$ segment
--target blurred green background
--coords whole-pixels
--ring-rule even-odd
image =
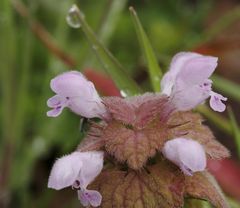
[[[159,64],[163,70],[167,70],[170,59],[176,52],[188,50],[219,57],[218,75],[213,78],[216,89],[229,98],[228,103],[232,110],[230,116],[225,112],[223,117],[210,113],[205,109],[198,109],[209,119],[209,123],[218,139],[232,151],[232,159],[222,164],[228,172],[216,176],[234,207],[239,207],[240,195],[240,133],[236,122],[239,118],[240,108],[240,2],[236,0],[123,0],[80,0],[76,1],[70,0],[0,0],[0,7],[0,141],[0,207],[59,207],[80,207],[76,194],[69,189],[58,191],[54,191],[47,188],[48,175],[55,159],[74,150],[83,136],[79,129],[80,118],[66,109],[58,118],[49,118],[45,115],[47,110],[46,101],[52,94],[49,85],[51,78],[60,73],[72,69],[83,71],[87,70],[88,74],[105,74],[103,68],[96,58],[81,29],[70,28],[66,21],[66,16],[72,4],[76,2],[84,13],[86,19],[99,38],[125,67],[129,75],[136,80],[145,91],[152,91],[147,72],[147,67],[139,45],[131,16],[127,7],[133,6],[137,12],[157,56]],[[101,95],[108,95],[107,89],[100,88]],[[228,177],[228,182],[221,182],[224,177]]]

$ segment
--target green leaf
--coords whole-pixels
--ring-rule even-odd
[[[229,203],[231,208],[239,208],[240,204],[237,200],[229,197],[226,199],[228,199],[228,203]]]
[[[211,204],[207,201],[199,199],[189,198],[185,198],[184,207],[185,208],[212,208]]]
[[[240,102],[240,86],[231,81],[221,77],[217,75],[214,75],[210,78],[213,80],[214,84],[214,86],[222,92],[226,94],[228,96]]]
[[[141,93],[141,90],[135,81],[129,77],[125,70],[122,66],[111,53],[98,39],[86,21],[84,17],[84,15],[79,8],[75,5],[72,5],[74,6],[70,9],[69,16],[69,17],[74,19],[76,21],[77,19],[81,25],[81,27],[91,46],[97,56],[102,63],[104,68],[111,77],[115,82],[118,87],[121,91],[122,96],[130,96],[135,95]]]
[[[238,155],[240,159],[240,130],[238,125],[234,114],[231,108],[229,106],[228,111],[228,113],[230,118],[232,130],[235,140],[238,154]]]
[[[158,61],[154,53],[154,51],[148,38],[144,30],[138,17],[136,12],[133,7],[130,7],[129,9],[133,18],[133,20],[135,28],[138,38],[140,44],[146,60],[148,65],[149,74],[150,74],[151,83],[153,88],[156,92],[160,91],[160,83],[162,75],[162,72],[159,66]]]

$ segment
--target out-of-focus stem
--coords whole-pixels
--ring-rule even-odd
[[[231,122],[232,132],[234,136],[236,145],[237,152],[240,159],[240,130],[233,111],[230,106],[229,108],[228,106],[228,111]]]
[[[106,45],[108,42],[109,38],[113,32],[116,27],[116,23],[118,20],[121,14],[120,14],[125,6],[127,2],[127,0],[120,0],[122,1],[116,0],[111,0],[110,3],[109,7],[105,13],[104,17],[102,21],[102,24],[99,25],[99,28],[97,34],[99,35],[99,39],[105,43]]]
[[[214,75],[210,78],[213,80],[214,86],[215,87],[222,92],[227,96],[234,99],[239,102],[240,102],[240,86],[231,81],[217,75]]]
[[[197,109],[197,111],[201,113],[203,115],[217,127],[227,133],[231,135],[232,135],[232,130],[231,126],[230,121],[229,121],[225,118],[219,114],[213,111],[206,106],[204,105],[200,105]]]
[[[2,136],[0,148],[1,155],[0,156],[0,207],[6,207],[8,206],[10,194],[9,193],[9,178],[12,160],[14,152],[14,139],[13,134],[14,130],[12,127],[12,123],[14,119],[14,105],[15,107],[14,98],[15,91],[14,88],[14,74],[16,53],[15,46],[16,48],[15,31],[15,27],[13,20],[13,16],[10,4],[8,0],[2,0],[0,3],[0,12],[1,16],[0,27],[0,32],[1,36],[0,41],[1,48],[0,49],[0,55],[1,59],[0,64],[0,76],[2,111]]]
[[[98,38],[103,42],[106,47],[112,34],[117,26],[117,23],[121,16],[122,11],[124,8],[127,2],[127,0],[120,0],[122,1],[116,0],[108,0],[106,4],[102,13],[103,14],[101,18],[98,26],[96,32]],[[89,49],[87,54],[86,52],[84,57],[84,55],[81,56],[83,56],[82,60],[84,60],[82,65],[83,67],[88,66],[96,60],[93,57],[93,52],[89,53]]]
[[[218,35],[224,30],[232,24],[239,19],[240,19],[240,6],[238,6],[236,7],[219,18],[210,29],[206,31],[204,35],[203,42],[207,42],[211,40]]]
[[[12,3],[17,12],[23,17],[27,19],[29,21],[30,27],[30,28],[33,32],[49,50],[50,51],[56,56],[60,59],[68,66],[72,68],[74,68],[77,64],[75,60],[70,56],[58,47],[51,35],[48,32],[41,24],[32,18],[31,19],[28,10],[24,4],[20,1],[16,0],[12,0]]]

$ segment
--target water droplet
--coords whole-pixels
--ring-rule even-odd
[[[78,14],[82,15],[83,19],[84,17],[85,16],[81,13],[76,5],[73,5],[69,10],[67,17],[66,15],[66,20],[69,26],[73,27],[74,28],[80,28],[81,26],[81,24],[79,20]]]
[[[127,93],[125,91],[121,90],[120,89],[120,93],[122,97],[127,97]]]

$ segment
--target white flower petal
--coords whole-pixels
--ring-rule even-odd
[[[204,89],[197,85],[196,85],[189,88],[183,90],[179,89],[178,90],[180,91],[175,92],[171,98],[176,108],[181,111],[185,111],[193,109],[196,106],[204,102],[209,96],[209,91]]]
[[[72,186],[78,176],[83,164],[81,158],[82,157],[81,153],[77,152],[73,152],[73,153],[62,157],[55,162],[51,171],[48,183],[48,187],[51,188],[58,190],[70,186]]]
[[[88,151],[90,152],[85,152],[81,153],[82,155],[82,156],[81,160],[83,164],[82,168],[78,177],[78,179],[80,182],[80,187],[85,189],[96,177],[101,171],[103,167],[103,152],[101,151]]]
[[[165,157],[180,167],[185,174],[190,175],[194,172],[201,171],[203,171],[206,167],[206,155],[203,146],[197,142],[193,140],[184,138],[175,138],[177,139],[170,140],[166,142],[162,151]]]
[[[217,65],[217,60],[219,60],[215,57],[205,56],[201,56],[203,57],[196,57],[189,60],[184,64],[181,70],[177,75],[176,81],[176,85],[184,86],[186,87],[190,87],[197,84],[199,85],[203,83],[205,80],[209,78],[214,71]]]
[[[69,108],[75,113],[82,116],[87,118],[91,118],[96,117],[101,118],[105,116],[107,114],[106,109],[100,98],[94,100],[90,100],[80,99],[79,97],[75,97],[70,100],[70,103]]]
[[[77,96],[84,97],[90,97],[93,95],[95,88],[93,90],[93,84],[84,77],[83,74],[77,71],[69,71],[71,72],[66,72],[59,75],[52,79],[50,84],[51,88],[55,93],[64,97],[73,97]]]
[[[172,102],[175,106],[177,110],[188,110],[192,109],[209,97],[211,91],[212,81],[208,79],[214,71],[217,65],[217,58],[210,56],[204,56],[196,53],[186,52],[181,52],[174,56],[171,63],[169,71],[165,74],[161,82],[162,93],[167,94],[170,98]],[[220,111],[223,107],[219,101],[218,104]]]
[[[184,67],[185,63],[194,58],[198,57],[202,57],[202,55],[197,53],[191,52],[180,52],[178,53],[173,57],[171,62],[169,71],[171,71],[171,73],[177,75]]]
[[[91,118],[96,117],[103,118],[107,117],[107,112],[105,107],[102,103],[102,101],[97,92],[92,82],[88,81],[80,72],[72,71],[61,74],[57,76],[51,80],[51,89],[58,95],[56,95],[49,99],[47,103],[49,107],[53,107],[55,109],[48,112],[48,115],[55,117],[61,113],[62,108],[60,108],[60,104],[65,103],[64,107],[68,107],[75,113],[84,117]]]

